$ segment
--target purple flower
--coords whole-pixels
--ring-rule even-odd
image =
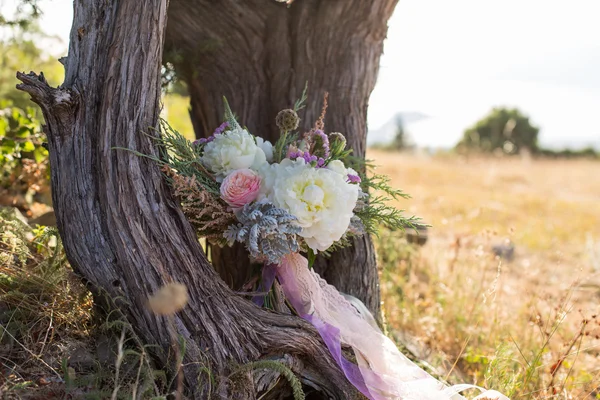
[[[310,163],[315,162],[316,163],[318,159],[316,156],[312,155],[308,152],[304,152],[304,153],[302,156],[306,162],[308,164],[312,164]]]
[[[304,152],[299,150],[297,151],[292,151],[288,153],[287,158],[294,160],[300,158],[304,159],[306,164],[310,164],[314,167],[319,168],[323,167],[325,164],[325,159],[312,155],[307,151]]]
[[[347,177],[348,181],[351,183],[359,183],[361,182],[361,178],[357,175],[348,174]]]
[[[315,130],[313,135],[320,138],[322,142],[322,146],[324,157],[325,158],[329,157],[330,150],[329,145],[329,138],[322,130],[318,129],[316,130]]]
[[[193,142],[193,145],[200,145],[205,144],[211,142],[215,139],[215,135],[217,135],[222,134],[229,125],[229,123],[228,122],[224,122],[214,131],[212,135],[206,138],[201,138]]]
[[[227,127],[229,127],[229,122],[223,122],[214,132],[212,136],[216,135],[221,134],[224,132]]]
[[[287,158],[291,159],[295,159],[301,156],[301,152],[299,151],[288,151]]]

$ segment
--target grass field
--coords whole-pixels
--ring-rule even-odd
[[[380,166],[376,172],[391,176],[392,185],[414,196],[397,204],[430,225],[427,243],[421,247],[407,243],[402,233],[383,230],[377,242],[386,325],[390,334],[433,368],[432,372],[452,383],[474,383],[501,391],[514,399],[600,399],[600,178],[600,163],[589,161],[548,161],[513,158],[434,156],[370,151],[368,157]],[[30,230],[24,222],[3,220],[0,216],[0,359],[7,372],[0,381],[0,396],[39,398],[110,398],[117,388],[121,399],[143,390],[158,396],[171,386],[144,362],[144,350],[130,337],[124,364],[130,372],[117,375],[118,365],[114,355],[99,357],[112,347],[100,344],[123,336],[122,326],[91,321],[91,296],[72,273],[52,230]],[[493,255],[493,245],[515,246],[512,261]]]
[[[599,398],[600,370],[600,327],[597,316],[600,309],[600,163],[581,160],[534,160],[528,159],[414,155],[371,151],[367,156],[380,166],[376,172],[391,176],[392,184],[414,196],[398,205],[431,225],[427,243],[422,249],[403,244],[397,233],[387,232],[378,240],[384,304],[388,324],[423,351],[442,375],[461,370],[451,381],[475,379],[480,384],[499,389],[515,398]],[[494,256],[492,246],[509,244],[515,247],[514,259],[509,261]]]

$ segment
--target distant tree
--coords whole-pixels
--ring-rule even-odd
[[[494,108],[488,115],[466,130],[462,139],[458,144],[456,148],[464,148],[477,149],[482,151],[491,152],[499,150],[508,154],[516,154],[525,149],[535,153],[538,149],[538,145],[537,141],[539,128],[531,124],[528,117],[522,114],[518,109],[498,108]]]
[[[404,150],[409,149],[415,147],[410,141],[410,139],[405,127],[404,121],[402,117],[398,116],[396,119],[396,133],[392,141],[388,147],[393,150]]]

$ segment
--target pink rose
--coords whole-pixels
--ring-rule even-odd
[[[240,208],[256,199],[259,193],[261,181],[261,177],[256,172],[249,169],[238,169],[228,174],[221,184],[220,190],[221,198],[230,206],[235,210]]]

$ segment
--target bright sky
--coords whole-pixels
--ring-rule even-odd
[[[368,117],[369,127],[375,130],[388,121],[398,112],[419,112],[431,117],[406,126],[418,144],[432,146],[451,146],[461,137],[462,131],[496,105],[516,106],[530,116],[533,122],[541,126],[541,142],[550,145],[578,145],[593,143],[600,145],[600,0],[401,0],[391,20],[377,86],[371,98]],[[66,46],[72,18],[72,0],[43,0],[42,30],[63,37]]]
[[[600,0],[400,0],[390,24],[378,84],[371,98],[369,112],[369,127],[375,129],[386,122],[397,111],[417,111],[433,117],[410,125],[406,128],[420,145],[451,146],[461,137],[462,131],[496,105],[517,106],[541,127],[540,140],[547,145],[580,144],[588,142],[600,143]]]

